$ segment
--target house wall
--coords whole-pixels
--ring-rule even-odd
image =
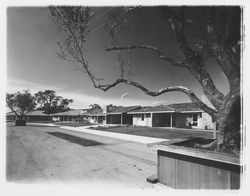
[[[211,116],[204,112],[202,113],[202,117],[200,121],[200,126],[204,129],[213,129],[213,124]]]
[[[29,122],[42,121],[46,122],[49,121],[50,121],[50,117],[48,116],[26,116],[26,120]]]
[[[65,122],[63,121],[69,122],[73,121],[77,122],[81,122],[81,121],[83,117],[79,116],[71,116],[66,115],[62,116],[53,116],[52,119],[54,122]]]
[[[16,120],[16,116],[14,115],[8,115],[7,117],[6,115],[6,120],[9,121],[15,121]]]
[[[50,117],[48,116],[38,116],[40,115],[35,116],[31,115],[33,116],[26,115],[28,116],[25,116],[25,120],[29,122],[42,122],[40,121],[46,122],[50,121]],[[16,116],[17,115],[9,115],[11,116],[6,116],[6,120],[9,121],[15,121],[17,119]]]
[[[146,113],[142,114],[133,114],[133,125],[138,126],[147,126],[152,127],[152,117],[150,113]]]
[[[207,113],[202,112],[199,112],[195,113],[182,113],[176,114],[176,126],[174,127],[181,128],[190,128],[207,129],[212,129],[213,127],[212,119],[211,118]],[[197,115],[197,125],[192,125],[193,121],[194,123],[192,115],[195,114]]]
[[[98,123],[97,120],[97,116],[92,116],[89,118],[89,122],[93,124],[97,124]]]
[[[173,113],[172,116],[172,121],[173,127],[180,128],[187,128],[208,129],[212,129],[213,125],[211,117],[206,113],[202,112],[196,112],[198,113]],[[133,125],[138,126],[160,127],[171,127],[170,118],[171,120],[171,114],[169,113],[153,113],[153,119],[152,121],[152,117],[149,112],[147,118],[145,113],[143,114],[133,114]],[[194,119],[193,114],[197,114],[197,121],[194,121]],[[194,125],[194,122],[197,122],[197,125]],[[142,115],[144,115],[144,119],[143,120]]]

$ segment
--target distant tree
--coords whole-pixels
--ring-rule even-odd
[[[14,112],[17,117],[18,120],[25,121],[25,115],[29,112],[34,110],[36,106],[35,98],[30,94],[28,90],[26,90],[22,92],[24,93],[19,92],[11,94],[7,93],[6,96],[6,102],[11,111]]]
[[[241,104],[240,81],[240,66],[241,48],[242,44],[240,35],[241,29],[241,8],[236,6],[226,7],[174,7],[162,6],[151,8],[160,13],[162,19],[162,25],[168,24],[176,38],[176,42],[182,55],[180,58],[173,58],[165,54],[155,46],[143,44],[125,44],[120,41],[125,31],[124,28],[128,22],[128,18],[138,11],[143,15],[143,7],[126,7],[120,8],[111,13],[106,24],[106,29],[110,36],[112,47],[107,49],[107,51],[117,51],[120,69],[120,77],[110,84],[106,84],[92,72],[91,67],[85,56],[85,43],[89,33],[88,24],[92,15],[90,8],[78,6],[79,7],[51,7],[50,11],[53,19],[61,28],[64,32],[64,39],[58,44],[59,48],[58,56],[60,58],[80,65],[83,72],[86,73],[92,82],[94,87],[106,91],[122,83],[133,86],[141,90],[145,93],[151,96],[158,96],[164,93],[176,91],[186,94],[190,99],[193,102],[203,110],[208,113],[217,124],[219,131],[217,140],[208,145],[202,145],[203,148],[215,148],[218,150],[230,149],[237,152],[240,150],[241,144],[240,126],[241,120]],[[129,64],[120,55],[135,50],[147,50],[156,54],[160,60],[187,70],[199,83],[203,90],[204,94],[214,107],[210,107],[199,99],[189,88],[182,86],[174,86],[168,87],[155,91],[150,91],[140,83],[131,80],[129,72],[125,71]],[[217,89],[212,78],[207,70],[207,59],[213,59],[222,70],[227,78],[230,86],[230,91],[225,95]],[[191,39],[186,37],[190,34],[190,29],[196,32],[195,37]],[[164,42],[168,48],[168,36]],[[203,12],[198,16],[197,14],[199,10]],[[142,22],[146,24],[147,20]]]
[[[47,90],[43,91],[40,91],[36,93],[35,94],[35,99],[39,106],[37,109],[37,110],[41,110],[45,112],[43,113],[50,114],[67,111],[71,108],[67,107],[70,106],[68,105],[74,101],[71,99],[64,98],[60,96],[57,96],[55,91],[53,90]]]
[[[92,104],[90,105],[88,106],[94,109],[101,109],[101,106],[97,104]]]

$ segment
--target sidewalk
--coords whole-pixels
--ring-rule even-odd
[[[103,131],[91,129],[87,129],[90,127],[94,127],[92,124],[91,126],[77,127],[63,126],[51,124],[34,123],[30,123],[30,124],[35,125],[43,125],[55,127],[59,127],[59,128],[71,130],[85,133],[97,135],[102,136],[119,139],[131,141],[144,144],[156,143],[159,142],[166,141],[169,139],[164,139],[148,137],[144,136],[131,135],[127,134],[118,133]],[[96,126],[98,126],[97,124]]]
[[[153,137],[139,136],[126,134],[110,132],[97,130],[92,129],[88,129],[89,127],[93,127],[94,126],[78,127],[60,126],[60,128],[65,129],[74,130],[72,131],[77,131],[90,134],[94,134],[96,135],[108,137],[125,140],[136,142],[144,144],[155,143],[165,141],[169,140],[168,139],[152,138]]]

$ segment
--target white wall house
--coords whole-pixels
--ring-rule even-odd
[[[133,125],[140,126],[147,126],[152,127],[152,122],[151,113],[135,113],[137,114],[133,114]]]
[[[161,105],[153,107],[143,107],[139,109],[134,110],[127,113],[133,115],[133,125],[138,126],[161,127],[167,127],[186,128],[209,129],[213,129],[213,123],[211,117],[194,104],[192,103],[180,103],[182,104]]]

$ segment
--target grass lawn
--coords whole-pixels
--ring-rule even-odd
[[[86,122],[81,122],[83,123],[79,122],[57,122],[55,123],[56,125],[67,126],[75,127],[86,126],[93,125],[93,124]]]
[[[191,136],[198,137],[203,137],[212,138],[213,133],[212,132],[208,132],[191,129],[190,130],[186,129],[180,129],[176,128],[172,129],[168,128],[145,127],[138,127],[130,126],[124,127],[126,126],[116,127],[102,127],[101,126],[92,128],[93,129],[103,131],[113,132],[127,134],[135,135],[152,137],[156,138],[171,139],[178,138],[182,138]]]

